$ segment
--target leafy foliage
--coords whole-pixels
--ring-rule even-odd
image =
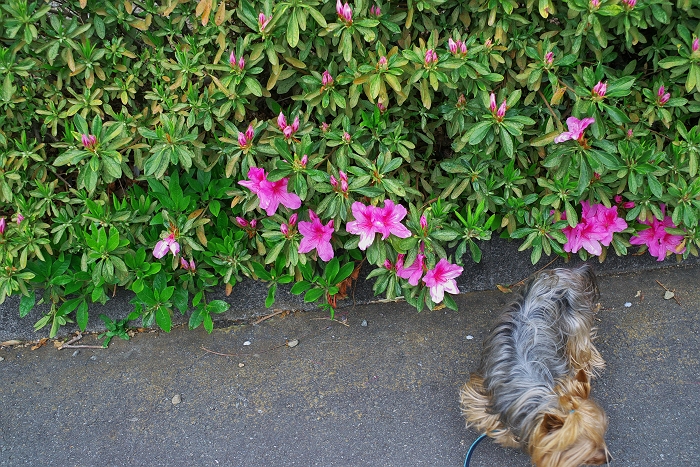
[[[105,303],[119,286],[134,292],[134,310],[126,321],[110,322],[108,338],[125,335],[125,324],[134,318],[169,331],[173,312],[190,313],[189,326],[213,329],[212,315],[226,310],[225,302],[206,300],[206,292],[220,284],[229,292],[245,276],[270,283],[266,306],[272,306],[279,285],[294,282],[292,290],[309,302],[323,302],[333,317],[333,306],[360,263],[370,266],[375,291],[391,298],[402,295],[419,309],[434,306],[424,284],[410,285],[391,264],[412,265],[419,258],[429,270],[443,257],[463,266],[481,259],[480,244],[495,234],[520,241],[535,263],[544,255],[567,255],[567,234],[584,216],[581,204],[615,206],[629,226],[603,248],[627,255],[631,240],[657,218],[679,242],[669,254],[697,255],[700,244],[700,183],[697,178],[700,155],[700,7],[692,0],[620,2],[616,0],[434,0],[341,4],[326,0],[171,0],[159,3],[122,0],[7,0],[0,11],[0,301],[21,293],[20,314],[25,317],[38,301],[51,306],[35,327],[49,326],[52,337],[69,321],[85,329],[90,302]],[[354,203],[379,207],[390,200],[408,210],[404,222],[411,236],[378,235],[364,251],[357,237],[346,230]],[[300,210],[281,206],[269,217],[260,196],[238,182],[247,178],[251,168],[264,169],[267,182],[282,183],[302,201]],[[299,253],[304,236],[297,227],[311,217],[310,210],[332,229],[333,260],[322,261],[317,250]],[[595,119],[585,133],[556,144],[570,117]]]

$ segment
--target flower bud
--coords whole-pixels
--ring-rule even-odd
[[[494,113],[498,110],[497,109],[496,97],[494,93],[491,93],[490,96],[490,101],[489,108],[492,113]]]
[[[300,121],[298,116],[296,116],[291,126],[293,132],[295,132],[299,129]]]
[[[251,229],[256,229],[257,227],[258,221],[256,219],[252,219],[249,224]]]
[[[599,82],[593,87],[592,92],[593,97],[598,97],[602,98],[605,97],[606,92],[607,88],[607,83]]]
[[[323,74],[322,77],[322,85],[324,88],[329,86],[333,84],[334,80],[332,76],[327,69]]]
[[[244,133],[240,132],[238,134],[238,141],[239,145],[241,148],[245,148],[247,144],[247,139]]]
[[[255,132],[253,127],[251,123],[247,129],[245,133],[246,140],[251,143],[254,138]]]
[[[308,155],[303,155],[300,161],[300,165],[302,168],[306,168],[308,161]]]
[[[388,62],[386,56],[381,56],[378,60],[378,65],[380,68],[384,68],[387,66]]]
[[[695,37],[692,42],[692,44],[691,48],[692,52],[697,52],[699,49],[700,51],[700,38],[696,37]]]
[[[496,117],[502,119],[506,114],[507,108],[507,104],[506,99],[504,99],[498,109],[496,113]]]
[[[295,225],[296,225],[298,219],[298,215],[299,214],[295,213],[291,215],[289,219],[289,226],[292,227]]]
[[[236,216],[236,221],[241,227],[245,228],[249,226],[249,225],[248,221],[243,218],[239,216],[237,218]]]
[[[393,266],[390,260],[389,259],[385,259],[384,266],[387,270],[392,270],[393,268]]]
[[[547,66],[551,66],[552,65],[554,60],[554,55],[551,51],[546,54],[544,59]]]
[[[289,228],[288,228],[287,224],[283,223],[280,226],[280,230],[282,234],[286,236],[289,232]]]
[[[287,122],[285,117],[283,113],[281,111],[277,119],[277,124],[279,129],[283,131],[287,126]]]
[[[6,229],[6,219],[7,218],[4,217],[0,218],[0,235],[4,234],[4,233]]]
[[[180,264],[183,269],[188,270],[189,270],[189,264],[185,258],[183,257],[181,257],[180,260]]]
[[[425,215],[421,215],[419,223],[422,230],[425,230],[427,227],[427,219]]]

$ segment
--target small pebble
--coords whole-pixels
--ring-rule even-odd
[[[178,394],[176,394],[172,399],[172,403],[173,405],[177,405],[181,403],[181,396]]]
[[[468,340],[472,340],[475,338],[471,335],[467,335],[466,338]]]
[[[3,361],[4,361],[4,357],[0,357],[0,362]]]
[[[90,359],[94,361],[97,360],[97,357],[93,355],[93,356],[90,357]]]
[[[246,341],[242,344],[245,346],[250,346],[251,344],[251,342],[250,341]]]
[[[632,303],[631,302],[627,302],[623,305],[628,308],[632,306]]]
[[[238,364],[239,369],[240,368],[242,368],[246,365],[245,364],[241,362],[241,363]]]
[[[294,339],[292,340],[287,342],[288,347],[292,348],[297,346],[299,343],[300,342],[296,339]]]
[[[366,327],[368,326],[367,320],[363,320],[361,324],[361,326]]]
[[[79,354],[79,350],[75,350],[72,355],[74,357],[78,355]]]

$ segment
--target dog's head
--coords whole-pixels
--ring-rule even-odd
[[[559,396],[559,403],[557,408],[545,414],[529,441],[529,450],[533,461],[537,467],[578,467],[582,465],[601,465],[608,461],[608,452],[604,437],[608,424],[607,416],[599,405],[589,398],[590,384],[584,371],[580,371],[575,378],[570,378],[558,386],[556,391]]]

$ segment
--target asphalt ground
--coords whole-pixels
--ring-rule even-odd
[[[0,348],[0,466],[401,466],[462,466],[467,448],[479,434],[465,428],[458,406],[458,390],[478,363],[481,342],[510,296],[495,289],[458,295],[459,310],[416,311],[403,302],[345,306],[331,322],[325,312],[290,312],[256,323],[216,329],[213,333],[176,327],[170,334],[150,331],[135,334],[130,341],[114,339],[108,349],[74,348],[58,350],[52,341],[33,351],[31,345]],[[607,440],[613,459],[610,466],[699,466],[700,406],[700,264],[599,276],[601,295],[598,347],[608,365],[594,384],[592,395],[603,406],[611,420]],[[487,440],[477,448],[471,466],[528,467],[528,457],[517,450],[502,448]],[[87,335],[74,345],[98,345],[95,335]]]

